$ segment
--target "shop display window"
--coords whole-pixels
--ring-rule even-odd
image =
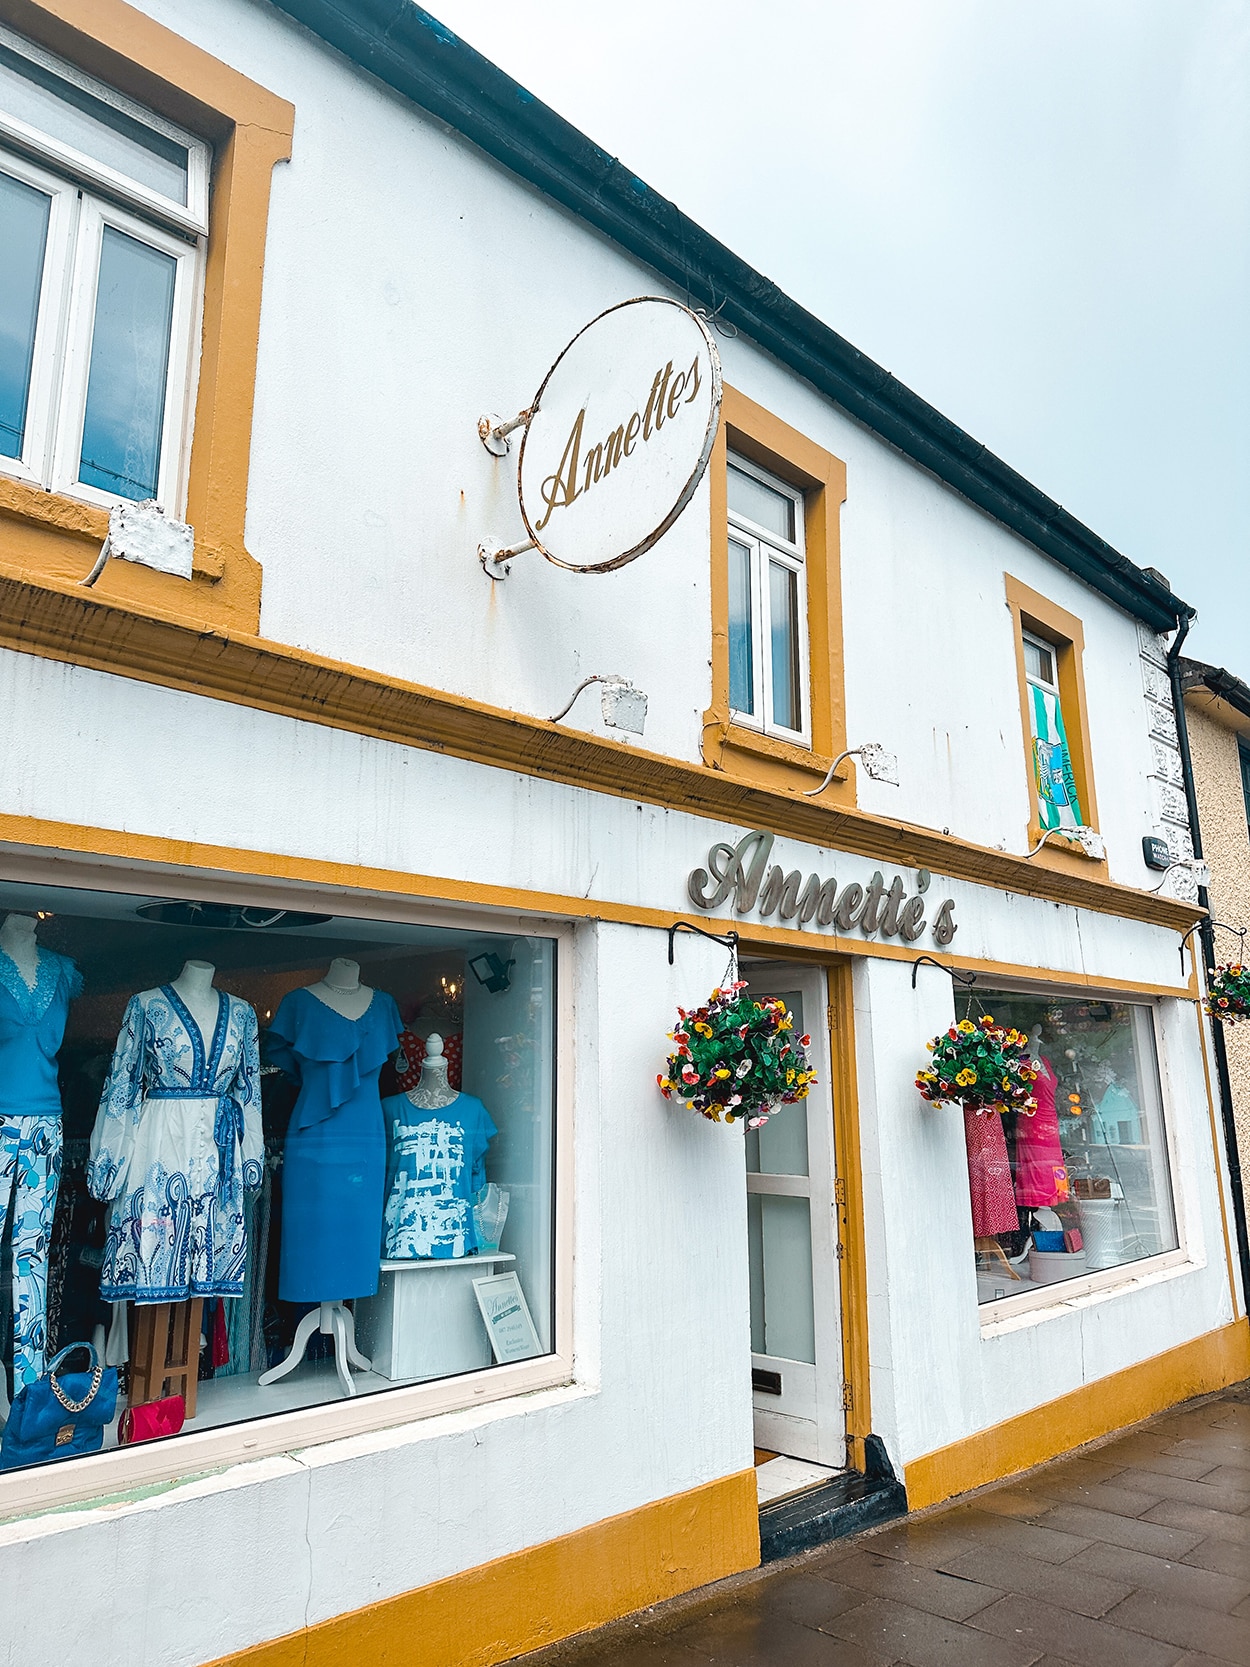
[[[555,940],[290,910],[15,884],[0,885],[0,1415],[0,1471],[421,1383],[554,1352]]]
[[[1035,1113],[963,1112],[979,1301],[994,1302],[1175,1250],[1178,1245],[1151,1007],[1114,1000],[977,990],[978,1011],[1028,1036],[1037,1073]]]

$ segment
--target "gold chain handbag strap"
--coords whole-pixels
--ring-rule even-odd
[[[51,1389],[57,1400],[68,1413],[77,1414],[85,1410],[98,1393],[103,1375],[103,1368],[97,1363],[92,1372],[90,1387],[81,1400],[75,1401],[68,1398],[59,1385],[55,1375],[50,1374],[49,1379]]]

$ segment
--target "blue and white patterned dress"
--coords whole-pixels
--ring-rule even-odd
[[[200,1029],[171,985],[134,995],[128,1004],[91,1139],[88,1187],[94,1198],[110,1201],[100,1296],[150,1303],[242,1294],[247,1250],[244,1189],[261,1183],[263,1152],[257,1018],[250,1004],[220,991],[218,1017],[207,1053]]]

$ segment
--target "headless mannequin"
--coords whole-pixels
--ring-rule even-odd
[[[1031,1060],[1034,1064],[1040,1067],[1042,1060],[1042,1027],[1039,1023],[1032,1028],[1029,1034]]]
[[[258,1384],[267,1386],[293,1371],[301,1362],[313,1333],[317,1331],[333,1338],[336,1371],[344,1394],[352,1397],[356,1392],[348,1365],[363,1371],[371,1371],[371,1361],[360,1353],[356,1346],[353,1311],[342,1301],[328,1301],[307,1312],[299,1322],[290,1352],[283,1361],[260,1376]],[[361,983],[359,963],[345,958],[334,958],[322,980],[307,988],[311,994],[345,1019],[353,1022],[363,1017],[372,1002],[374,991]]]
[[[10,957],[28,988],[34,990],[38,971],[38,948],[36,940],[37,923],[34,917],[13,913],[9,913],[0,927],[0,948]]]
[[[405,1096],[418,1109],[440,1109],[453,1103],[459,1096],[459,1092],[451,1087],[448,1080],[448,1067],[443,1052],[443,1039],[436,1033],[431,1033],[426,1042],[426,1050],[419,1081]]]
[[[221,996],[212,983],[216,971],[212,964],[198,960],[188,960],[171,986],[176,992],[199,1029],[206,1054],[211,1045],[219,1015]]]
[[[322,980],[308,988],[311,993],[341,1016],[353,1022],[361,1018],[370,1006],[374,991],[360,982],[360,969],[358,963],[349,959],[335,958]]]

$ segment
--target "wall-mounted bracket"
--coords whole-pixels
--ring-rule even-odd
[[[505,423],[494,413],[483,414],[478,420],[477,431],[482,444],[493,457],[504,457],[510,450],[510,433],[529,422],[534,413],[534,407],[523,409],[514,419]]]
[[[515,556],[537,547],[535,540],[528,540],[514,545],[504,545],[493,539],[485,539],[478,544],[478,556],[484,570],[492,580],[501,580],[507,576],[510,571],[509,563]]]

